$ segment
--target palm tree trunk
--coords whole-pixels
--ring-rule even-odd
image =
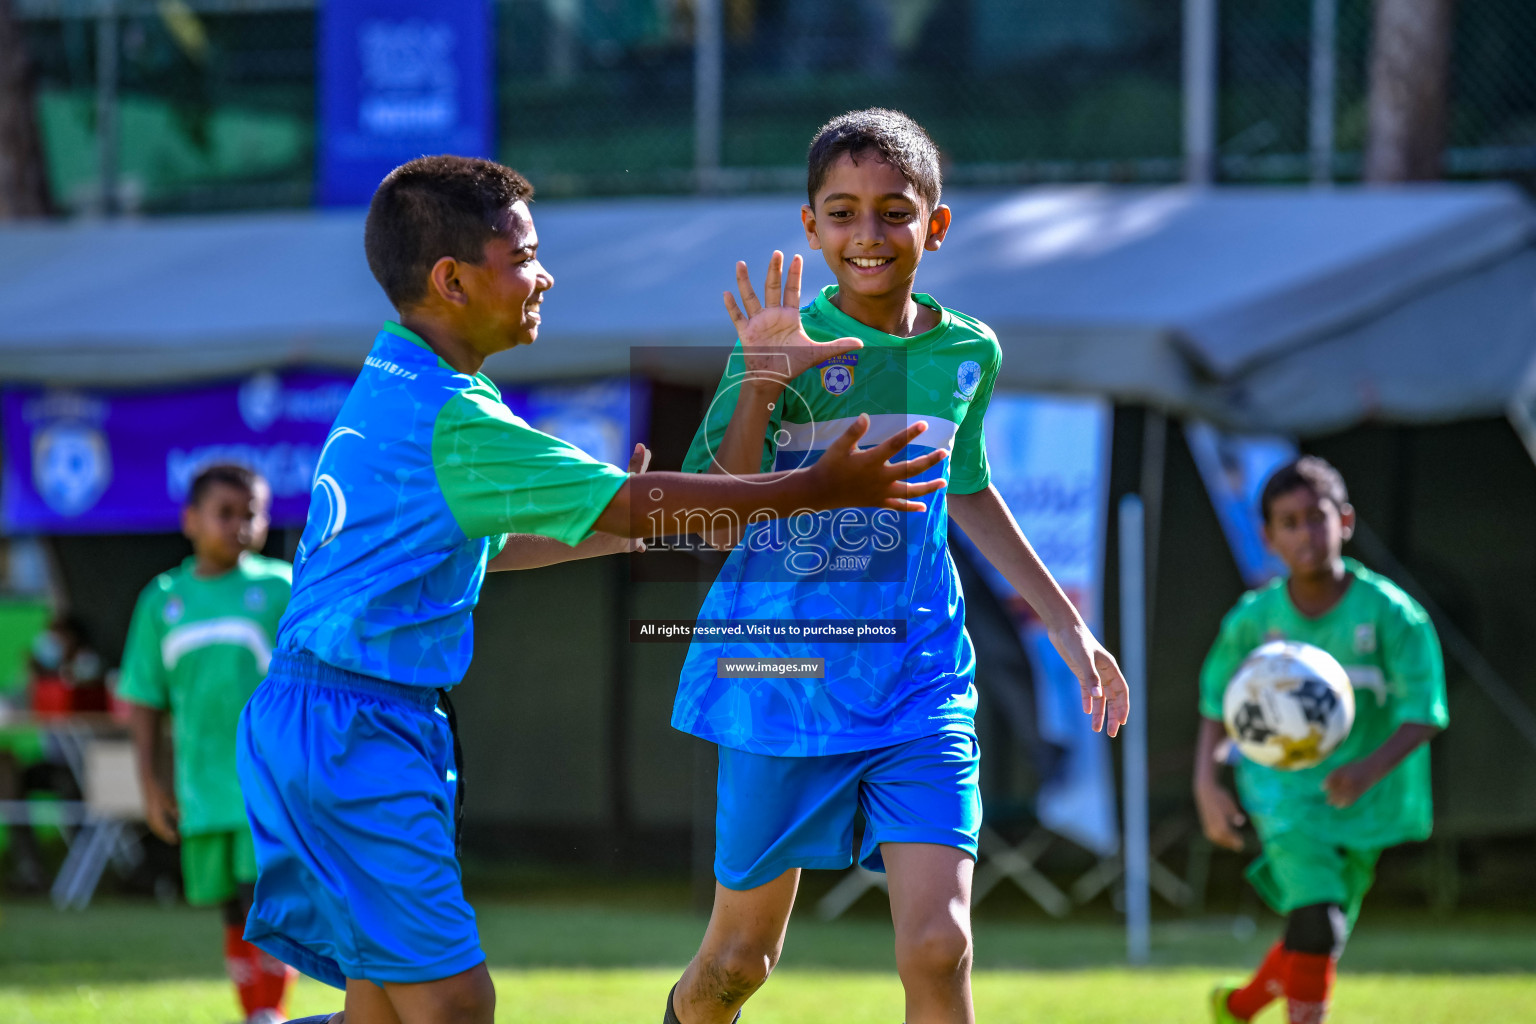
[[[0,0],[0,221],[47,216],[52,208],[36,115],[31,63],[20,26],[14,15],[11,0]]]
[[[1371,60],[1368,109],[1369,125],[1364,177],[1371,182],[1393,182],[1434,179],[1440,176],[1446,134],[1450,48],[1455,0],[1376,0]]]

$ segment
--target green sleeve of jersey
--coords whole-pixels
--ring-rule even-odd
[[[1428,615],[1416,604],[1410,602],[1407,606],[1393,606],[1394,613],[1385,625],[1383,654],[1388,687],[1391,694],[1390,712],[1397,724],[1414,723],[1446,728],[1449,722],[1443,660],[1438,639]]]
[[[1223,621],[1217,638],[1203,664],[1200,677],[1199,712],[1202,717],[1219,721],[1223,718],[1222,707],[1227,685],[1244,659],[1256,645],[1248,611],[1252,602],[1251,597],[1243,600],[1227,614]]]
[[[432,455],[437,482],[456,523],[468,538],[495,537],[509,533],[540,534],[573,546],[589,534],[593,524],[629,476],[624,470],[599,461],[567,442],[536,430],[521,421],[493,394],[472,389],[454,396],[440,411],[434,427]]]
[[[161,627],[164,598],[156,585],[152,584],[140,594],[133,614],[122,661],[119,682],[119,696],[135,703],[164,710],[170,707],[169,684],[161,649]]]
[[[710,471],[715,453],[723,440],[727,428],[735,411],[741,383],[745,378],[744,357],[739,340],[729,358],[727,367],[706,415],[689,449],[682,466],[683,472],[702,473]],[[773,470],[777,446],[774,440],[780,429],[784,401],[780,400],[770,412],[760,472],[769,472]]]
[[[984,370],[983,379],[963,419],[951,450],[949,480],[946,490],[953,494],[972,494],[983,490],[990,485],[990,472],[985,449],[984,420],[1001,363],[1001,351],[999,346],[991,366]]]
[[[497,557],[505,548],[509,538],[508,534],[503,533],[491,537],[487,556],[488,560]]]

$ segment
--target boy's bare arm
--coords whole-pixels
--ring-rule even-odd
[[[138,704],[131,704],[129,725],[136,756],[138,773],[145,804],[146,823],[152,833],[167,843],[175,844],[179,842],[178,824],[179,810],[173,793],[163,785],[155,766],[159,764],[167,713],[160,709]]]
[[[1404,758],[1441,731],[1438,726],[1422,723],[1404,723],[1373,752],[1355,761],[1343,765],[1329,773],[1323,784],[1329,805],[1339,808],[1347,807],[1393,770]]]
[[[1095,731],[1105,729],[1113,737],[1128,718],[1130,703],[1128,687],[1115,659],[1096,639],[1026,539],[995,487],[990,486],[972,494],[948,496],[949,516],[1041,618],[1054,645],[1081,684],[1084,712],[1092,716]]]
[[[739,527],[759,518],[778,518],[842,507],[888,508],[900,511],[922,511],[927,507],[916,499],[944,487],[942,479],[914,483],[909,479],[938,464],[949,453],[944,448],[905,462],[891,463],[890,459],[927,428],[925,423],[916,423],[875,446],[861,450],[856,445],[870,426],[868,416],[860,416],[811,467],[784,472],[736,477],[687,473],[654,473],[630,478],[618,491],[594,523],[595,531],[637,537],[668,533],[668,525],[687,520],[690,515],[728,515]]]
[[[1193,789],[1202,828],[1207,838],[1216,845],[1233,850],[1242,850],[1244,843],[1238,830],[1247,820],[1237,801],[1230,791],[1221,784],[1218,777],[1217,748],[1227,736],[1222,722],[1202,717],[1197,743],[1193,775]]]
[[[647,548],[642,540],[603,533],[595,533],[574,546],[538,534],[510,534],[501,552],[487,564],[487,572],[530,569],[568,561],[619,553],[642,552]],[[652,453],[641,444],[636,444],[627,470],[632,474],[646,473],[650,463]]]

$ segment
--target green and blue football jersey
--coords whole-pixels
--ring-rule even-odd
[[[279,631],[278,649],[309,652],[324,663],[376,678],[425,687],[450,687],[460,682],[473,653],[472,616],[489,559],[501,550],[507,533],[541,534],[571,545],[581,541],[628,474],[528,425],[512,413],[489,378],[456,372],[410,330],[389,322],[379,334],[318,458],[308,518],[294,563],[293,594]]]
[[[674,727],[727,747],[776,756],[814,756],[874,749],[945,731],[974,728],[974,651],[964,628],[963,596],[947,544],[947,493],[975,493],[990,483],[981,427],[1002,355],[991,329],[918,293],[916,300],[940,312],[938,326],[910,339],[887,335],[855,320],[833,305],[834,285],[802,310],[802,326],[814,341],[858,336],[865,348],[827,361],[792,380],[770,414],[762,470],[786,470],[812,464],[859,415],[868,414],[872,423],[860,446],[875,445],[919,419],[929,428],[895,458],[900,461],[948,447],[951,456],[915,479],[947,478],[948,489],[926,496],[923,514],[871,509],[844,509],[756,523],[747,528],[701,607],[700,620],[772,619],[857,624],[880,620],[904,620],[905,641],[841,643],[694,639],[682,672],[672,720]],[[745,367],[739,344],[682,468],[707,472],[733,412]],[[824,657],[825,678],[717,677],[717,658]]]

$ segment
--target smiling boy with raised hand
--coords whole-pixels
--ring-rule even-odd
[[[667,1024],[726,1024],[765,980],[780,955],[801,869],[849,867],[857,814],[867,821],[858,862],[887,873],[907,1024],[970,1022],[970,886],[980,824],[973,651],[964,628],[964,603],[947,544],[947,523],[956,522],[1033,607],[1082,685],[1083,710],[1113,736],[1126,719],[1130,700],[1122,675],[1034,553],[990,481],[981,427],[1002,354],[988,327],[913,290],[920,259],[941,246],[952,216],[941,202],[938,152],[922,128],[900,112],[874,109],[845,114],[822,127],[811,144],[803,222],[809,244],[822,252],[837,282],[800,310],[801,261],[772,255],[761,301],[738,263],[739,304],[728,292],[725,300],[740,339],[684,470],[723,476],[821,464],[845,424],[868,416],[871,439],[896,434],[920,416],[931,428],[910,444],[913,454],[952,445],[954,453],[925,475],[948,482],[923,512],[897,522],[870,508],[754,526],[741,538],[704,604],[700,619],[903,620],[906,637],[897,643],[694,643],[682,673],[673,726],[719,744],[715,907],[700,949],[667,1000]],[[720,657],[824,658],[824,678],[745,677],[717,671]]]
[[[834,441],[824,466],[745,479],[643,472],[648,454],[638,445],[628,474],[528,425],[510,411],[480,367],[487,355],[535,342],[552,278],[540,262],[525,178],[486,159],[424,157],[397,168],[382,182],[369,207],[364,244],[370,268],[400,316],[381,330],[319,456],[309,517],[298,546],[292,600],[281,622],[268,676],[250,700],[241,719],[239,765],[260,873],[245,935],[257,946],[346,993],[345,1024],[491,1024],[495,1000],[472,910],[464,899],[455,843],[460,767],[446,692],[461,680],[472,654],[472,614],[486,570],[514,569],[625,549],[655,519],[698,509],[742,519],[853,505],[919,512],[942,481],[907,482],[942,460],[943,450],[897,465],[887,460],[925,429],[918,422],[872,448],[854,449],[869,423],[861,419]]]

